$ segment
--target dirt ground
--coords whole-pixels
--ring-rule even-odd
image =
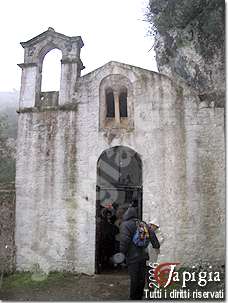
[[[0,300],[13,301],[117,301],[128,300],[129,293],[129,278],[126,272],[115,272],[90,276],[83,274],[64,273],[56,272],[51,273],[47,276],[38,273],[34,274],[26,272],[28,273],[17,273],[3,277],[3,279],[0,284]],[[199,288],[195,282],[188,283],[188,287],[190,292],[196,291],[197,288],[200,291],[219,292],[223,291],[225,297],[225,272],[223,272],[221,276],[221,281],[213,283],[211,282],[204,287]],[[181,289],[181,281],[170,286],[168,291],[172,292]],[[155,301],[164,300],[164,298],[149,298],[149,300]],[[208,297],[203,299],[208,302]],[[174,301],[178,301],[175,298]]]
[[[53,273],[46,279],[42,281],[31,281],[31,275],[26,274],[25,276],[18,279],[15,275],[4,278],[1,290],[0,291],[0,300],[19,301],[97,301],[101,301],[99,300],[108,301],[127,300],[128,296],[129,281],[127,274],[104,274],[91,276],[83,275],[65,274]]]

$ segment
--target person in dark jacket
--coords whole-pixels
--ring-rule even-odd
[[[125,213],[123,217],[123,221],[121,225],[120,232],[120,252],[126,256],[126,262],[128,266],[128,270],[130,278],[130,300],[141,300],[143,296],[144,286],[145,286],[146,268],[146,262],[149,258],[146,248],[137,246],[133,243],[132,239],[135,233],[137,228],[136,223],[138,217],[137,212],[137,207],[129,207]],[[154,248],[159,249],[160,245],[155,234],[151,231],[150,236],[151,243]]]

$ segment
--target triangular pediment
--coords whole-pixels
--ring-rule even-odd
[[[57,39],[64,40],[67,42],[71,41],[72,42],[76,41],[79,42],[81,48],[84,44],[81,38],[81,36],[76,36],[70,37],[57,32],[51,27],[49,27],[48,30],[27,41],[25,42],[23,42],[19,43],[21,44],[23,48],[34,46],[40,43],[45,40],[54,39],[52,38]]]

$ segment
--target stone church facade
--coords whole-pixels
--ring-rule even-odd
[[[22,69],[22,77],[19,110],[16,175],[16,266],[18,270],[30,270],[38,265],[44,271],[67,270],[92,274],[97,271],[99,254],[99,219],[100,203],[104,206],[107,201],[124,203],[127,194],[138,199],[142,217],[146,220],[157,219],[166,240],[161,248],[160,262],[179,262],[183,265],[194,265],[202,261],[223,264],[225,260],[225,198],[224,109],[205,106],[199,99],[195,92],[185,85],[180,87],[171,79],[164,75],[137,67],[117,62],[111,62],[81,77],[81,71],[84,67],[80,58],[80,51],[83,45],[81,37],[68,37],[49,28],[47,31],[26,42],[20,43],[25,50],[24,63],[19,65]],[[56,48],[62,51],[60,92],[41,92],[42,70],[43,59],[48,52]]]

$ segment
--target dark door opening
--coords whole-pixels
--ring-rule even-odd
[[[118,265],[113,262],[113,255],[119,252],[119,229],[123,216],[129,205],[134,200],[138,207],[138,217],[142,218],[142,165],[141,160],[138,154],[130,148],[121,146],[117,146],[109,149],[103,152],[100,157],[97,164],[97,185],[96,189],[97,193],[96,210],[96,273],[115,271],[123,271],[125,267],[124,264]]]

